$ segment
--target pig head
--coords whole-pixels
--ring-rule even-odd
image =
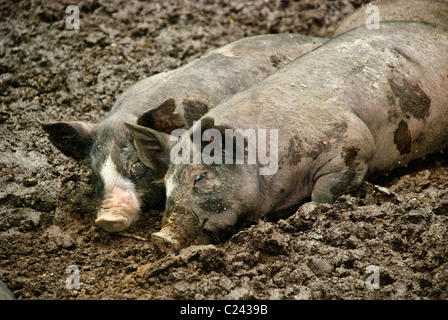
[[[65,155],[78,161],[87,162],[93,175],[96,194],[101,203],[95,223],[110,232],[117,232],[125,230],[135,220],[142,209],[160,205],[165,200],[164,187],[160,182],[166,170],[167,164],[165,159],[155,157],[149,166],[145,166],[140,160],[132,142],[132,139],[122,120],[113,115],[96,124],[80,121],[62,121],[46,122],[37,120],[48,135],[51,142]],[[140,123],[160,129],[172,130],[168,123],[172,126],[180,125],[178,115],[174,113],[174,105],[169,98],[157,108],[145,111],[140,118]],[[127,116],[128,121],[137,122],[137,116]],[[159,118],[156,125],[153,120],[155,117]]]
[[[215,143],[215,149],[212,153],[218,150],[222,151],[220,155],[215,155],[215,159],[221,156],[221,163],[226,162],[226,129],[235,129],[230,126],[215,125],[214,119],[205,117],[198,122],[188,131],[184,131],[184,135],[174,138],[166,134],[162,136],[156,131],[149,128],[129,123],[125,123],[132,135],[138,153],[144,164],[153,162],[148,157],[171,158],[164,181],[166,189],[166,208],[162,220],[162,229],[158,232],[153,234],[151,239],[164,251],[168,252],[172,251],[176,252],[194,242],[199,243],[218,242],[226,240],[239,229],[258,219],[258,209],[256,200],[261,194],[260,189],[263,185],[263,177],[258,174],[259,166],[255,164],[251,165],[243,165],[237,164],[236,157],[239,153],[244,157],[243,161],[247,163],[247,139],[240,137],[245,145],[241,147],[236,143],[232,145],[232,158],[229,164],[224,166],[202,161],[198,165],[194,163],[195,154],[200,154]],[[176,145],[192,146],[188,150],[188,157],[184,158],[184,164],[173,164],[174,150]],[[199,132],[201,140],[198,144],[192,137]],[[180,185],[178,181],[188,181]],[[154,144],[158,149],[155,153]]]

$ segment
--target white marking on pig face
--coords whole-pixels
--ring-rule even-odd
[[[108,231],[113,232],[123,231],[130,225],[135,218],[140,208],[138,200],[136,196],[136,190],[133,183],[119,174],[114,163],[109,155],[103,165],[100,174],[104,184],[104,198],[97,218],[96,223]]]
[[[104,163],[100,172],[101,179],[103,180],[105,194],[110,193],[114,187],[119,187],[125,190],[127,190],[135,193],[135,188],[132,182],[120,175],[117,170],[116,166],[112,160],[110,154]]]
[[[165,183],[166,191],[166,198],[168,199],[170,196],[172,192],[177,186],[174,182],[172,178],[173,177],[171,177],[167,179]]]

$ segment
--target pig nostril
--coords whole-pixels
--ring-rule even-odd
[[[172,249],[172,247],[171,243],[167,242],[169,241],[163,240],[163,243],[164,247],[170,250]]]
[[[177,252],[178,250],[177,248],[176,241],[172,239],[169,235],[164,234],[160,232],[159,232],[152,234],[151,239],[152,242],[157,245],[158,248],[163,252],[169,253],[170,252]]]
[[[99,218],[95,221],[95,225],[96,224],[104,229],[109,232],[117,232],[124,231],[128,226],[127,219],[123,218],[119,219],[109,219]]]

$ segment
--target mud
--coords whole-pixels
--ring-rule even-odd
[[[80,1],[80,30],[66,29],[66,8],[73,1],[2,1],[0,5],[0,277],[18,299],[448,299],[448,163],[445,154],[437,154],[414,162],[385,176],[366,182],[360,191],[339,198],[334,205],[307,203],[290,217],[275,221],[264,220],[238,233],[225,243],[203,246],[192,246],[173,256],[165,256],[149,240],[150,235],[160,228],[161,210],[146,211],[126,233],[110,234],[92,225],[97,206],[89,170],[85,166],[65,157],[52,146],[35,119],[97,121],[109,110],[120,93],[137,81],[155,73],[178,67],[200,56],[209,50],[246,36],[280,32],[289,32],[328,37],[335,30],[337,21],[364,2],[359,0],[277,1],[221,1],[215,0],[142,2],[134,1]],[[79,268],[80,289],[68,289],[66,280],[73,265]]]

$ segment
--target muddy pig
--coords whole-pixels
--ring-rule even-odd
[[[142,209],[154,206],[164,201],[164,186],[153,182],[163,178],[168,164],[162,158],[151,158],[151,162],[141,154],[146,166],[142,164],[133,145],[132,139],[124,125],[125,120],[135,124],[140,113],[139,123],[160,132],[170,132],[176,128],[189,128],[194,120],[198,119],[210,109],[234,94],[255,84],[291,60],[323,43],[326,39],[287,34],[281,35],[266,35],[247,38],[232,43],[212,51],[201,58],[181,68],[152,76],[137,83],[120,96],[107,116],[97,124],[75,121],[67,121],[39,122],[48,134],[51,142],[64,154],[78,160],[88,160],[93,174],[98,198],[102,201],[100,210],[97,214],[96,224],[111,232],[123,231],[132,223]]]
[[[410,21],[436,23],[448,28],[448,0],[376,0],[362,7],[353,13],[342,19],[335,31],[333,36],[337,35],[356,27],[366,24],[367,20],[373,15],[373,11],[370,10],[366,13],[366,9],[371,5],[377,6],[379,10],[379,22],[390,21]]]
[[[185,162],[172,161],[165,177],[167,200],[161,230],[151,237],[163,251],[177,251],[193,242],[224,241],[241,228],[255,222],[262,217],[295,211],[300,204],[308,200],[331,203],[341,195],[355,190],[365,178],[406,164],[410,161],[446,147],[448,139],[448,30],[439,26],[425,23],[403,22],[383,22],[379,30],[369,30],[364,26],[354,29],[334,38],[316,49],[296,59],[259,83],[243,92],[233,96],[204,115],[171,149],[182,150],[179,145],[191,146]],[[213,155],[215,160],[194,162],[194,156]],[[237,154],[244,158],[244,164],[239,164],[234,159]],[[257,155],[257,161],[250,163],[250,152]],[[143,128],[148,136],[155,136],[152,130]],[[169,145],[165,143],[163,152],[169,152]],[[237,143],[242,137],[246,140],[245,144]],[[201,138],[194,143],[195,135]],[[270,162],[264,159],[269,154]]]

